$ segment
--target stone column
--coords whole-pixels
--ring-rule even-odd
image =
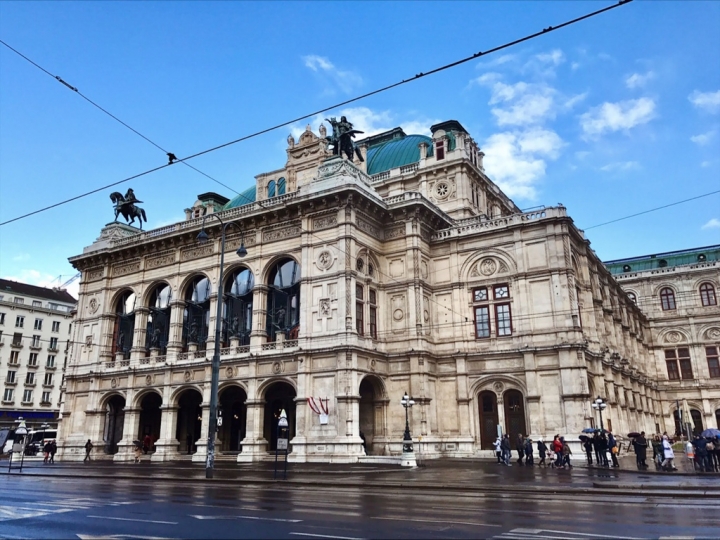
[[[246,419],[247,417],[246,435],[242,442],[242,453],[238,454],[237,458],[237,462],[247,462],[258,461],[267,455],[268,447],[268,442],[263,435],[263,428],[265,400],[252,400],[248,399],[246,402],[247,410]]]
[[[206,342],[206,356],[211,359],[214,353],[215,339],[216,324],[222,324],[222,321],[216,321],[217,309],[217,304],[219,296],[216,290],[214,290],[210,297],[209,319],[208,330],[208,334]],[[217,289],[217,287],[213,288]]]
[[[266,330],[267,304],[267,300],[269,288],[264,284],[255,283],[253,291],[253,313],[252,328],[250,338],[251,351],[255,352],[261,350],[261,345],[265,343],[267,335]]]
[[[170,358],[176,358],[178,354],[182,352],[182,338],[183,326],[185,303],[180,300],[173,300],[170,304],[171,310],[169,335],[167,349],[167,356]]]
[[[132,461],[134,458],[134,449],[133,440],[138,439],[139,419],[141,408],[126,408],[124,410],[125,414],[123,428],[123,436],[122,440],[118,442],[118,451],[113,458],[114,461]]]
[[[207,444],[208,428],[210,416],[209,397],[209,391],[210,393],[209,384],[207,391],[208,396],[204,396],[204,401],[201,405],[202,409],[202,418],[199,438],[196,440],[197,450],[192,456],[192,462],[205,462],[207,455]],[[218,447],[216,443],[216,456]]]
[[[175,436],[176,432],[177,416],[179,407],[170,405],[163,405],[161,408],[161,424],[160,437],[155,443],[156,451],[151,457],[151,461],[168,461],[176,459],[180,456],[178,451],[179,443]]]
[[[146,354],[146,339],[149,308],[143,307],[135,308],[135,321],[133,343],[131,351],[131,361],[137,363],[140,358],[144,358]]]

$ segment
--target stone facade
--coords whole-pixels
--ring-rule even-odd
[[[203,461],[209,420],[210,375],[219,287],[224,289],[221,334],[220,407],[223,419],[218,446],[239,461],[264,459],[275,446],[277,414],[285,408],[290,420],[292,461],[355,461],[401,455],[405,413],[399,401],[405,391],[415,399],[409,420],[417,451],[424,457],[475,455],[490,448],[499,425],[505,432],[550,438],[557,432],[575,440],[582,429],[595,422],[590,403],[598,394],[610,398],[605,416],[618,433],[664,426],[648,319],[616,282],[561,205],[524,213],[485,175],[480,149],[457,121],[432,126],[433,136],[417,143],[415,160],[396,161],[387,145],[408,143],[401,129],[357,143],[367,161],[357,163],[331,157],[321,128],[319,137],[308,128],[298,141],[289,136],[285,168],[257,176],[256,197],[233,201],[213,214],[240,227],[228,227],[223,284],[219,282],[220,225],[215,218],[205,221],[210,243],[197,244],[202,218],[123,237],[107,225],[100,237],[115,239],[91,246],[70,261],[83,273],[74,339],[78,344],[69,367],[61,433],[64,458],[79,458],[88,437],[112,459],[129,460],[132,441],[150,435],[154,442],[153,460],[169,460],[184,454]],[[249,252],[242,260],[233,253],[242,242]],[[328,409],[327,419],[316,413],[320,403]],[[361,431],[367,441],[368,459],[363,455]],[[385,170],[374,170],[385,152]]]
[[[691,431],[700,432],[704,429],[720,426],[720,369],[718,357],[720,350],[720,310],[717,293],[720,282],[720,246],[716,245],[682,251],[663,253],[608,262],[606,264],[622,287],[648,317],[652,338],[652,352],[661,399],[662,415],[669,431],[688,433],[687,422]]]

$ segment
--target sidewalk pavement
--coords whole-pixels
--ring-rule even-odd
[[[421,467],[414,469],[402,468],[396,465],[360,464],[288,463],[287,483],[297,486],[367,486],[371,488],[409,488],[434,491],[443,490],[468,492],[603,493],[627,491],[629,495],[703,496],[720,497],[718,475],[696,475],[679,478],[668,474],[643,474],[638,476],[636,471],[576,466],[571,470],[514,465],[509,468],[487,459],[466,458],[454,459],[423,460]],[[228,485],[274,484],[274,462],[239,463],[216,461],[214,478],[206,481],[204,464],[194,464],[190,462],[151,462],[147,459],[139,464],[106,461],[76,462],[59,462],[47,465],[40,462],[26,462],[20,474],[14,461],[11,475],[127,480],[140,483],[153,482],[209,482]],[[8,475],[7,461],[1,461],[0,474]],[[278,479],[282,478],[282,464],[278,463]]]

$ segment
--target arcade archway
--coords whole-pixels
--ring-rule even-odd
[[[377,455],[382,454],[383,449],[381,445],[376,443],[376,438],[384,436],[383,407],[385,403],[383,399],[382,383],[377,377],[371,376],[367,376],[361,382],[359,390],[360,397],[359,408],[359,426],[361,437],[365,437],[365,447],[368,455]]]
[[[242,451],[241,443],[246,434],[246,428],[247,408],[245,403],[247,399],[246,392],[241,388],[237,386],[230,386],[221,390],[219,397],[220,409],[222,412],[223,423],[218,434],[221,443],[220,447],[220,451],[233,453]]]
[[[295,390],[289,383],[283,382],[276,382],[267,388],[265,395],[264,427],[263,432],[264,437],[269,443],[268,451],[275,451],[277,447],[277,425],[280,414],[283,409],[286,411],[289,425],[289,431],[290,441],[295,435],[296,424],[295,421],[295,401],[296,394]]]
[[[523,394],[517,390],[507,390],[503,395],[506,429],[506,433],[510,434],[511,444],[514,445],[519,434],[526,435],[526,423]]]
[[[105,443],[104,450],[106,454],[115,454],[118,450],[118,442],[122,439],[123,433],[124,418],[125,414],[124,410],[126,403],[125,399],[119,395],[115,395],[108,400],[105,407],[106,411],[105,421],[103,433],[103,439]]]
[[[153,444],[160,438],[161,418],[161,412],[160,408],[162,404],[162,399],[160,395],[154,392],[150,392],[142,398],[140,405],[141,410],[140,414],[139,431],[136,437],[143,442],[146,435],[150,436]]]
[[[189,454],[194,454],[197,450],[197,441],[201,438],[202,420],[202,396],[199,391],[192,389],[187,389],[180,394],[178,401],[178,408],[176,432],[176,438],[180,444],[180,453]]]
[[[497,436],[497,426],[499,423],[499,418],[497,401],[498,401],[496,393],[487,390],[480,393],[478,397],[479,418],[480,430],[480,438],[481,450],[493,449],[493,443]]]

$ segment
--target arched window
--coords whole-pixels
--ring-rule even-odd
[[[272,180],[268,183],[267,190],[267,194],[268,198],[273,198],[276,194],[276,184],[274,180]]]
[[[702,306],[713,306],[717,305],[717,300],[714,286],[709,283],[702,283],[699,288]]]
[[[249,345],[252,326],[254,275],[248,268],[240,268],[233,272],[225,285],[224,304],[223,345],[228,346],[231,338],[238,338],[240,345]]]
[[[136,295],[131,291],[126,291],[118,300],[116,307],[116,316],[113,343],[113,354],[123,353],[123,359],[129,359],[133,342],[135,318],[135,307]]]
[[[170,303],[172,296],[172,289],[166,284],[160,284],[154,290],[150,296],[149,305],[149,313],[147,325],[146,345],[145,346],[148,351],[151,349],[158,349],[161,354],[165,354],[167,350],[167,346],[169,338],[170,320]]]
[[[286,181],[284,177],[282,177],[278,179],[277,184],[277,193],[278,195],[282,195],[286,193]]]
[[[661,290],[660,293],[661,307],[663,311],[672,310],[676,310],[676,304],[674,291],[671,288],[667,287]]]
[[[267,331],[268,341],[275,341],[278,332],[284,332],[287,339],[297,339],[299,330],[300,296],[300,286],[301,270],[299,265],[293,260],[284,259],[275,264],[269,275],[269,289],[267,311]]]
[[[199,350],[205,350],[209,327],[211,285],[209,279],[203,276],[197,276],[187,288],[185,292],[185,305],[183,331],[183,347],[186,352],[189,344],[196,344]]]

